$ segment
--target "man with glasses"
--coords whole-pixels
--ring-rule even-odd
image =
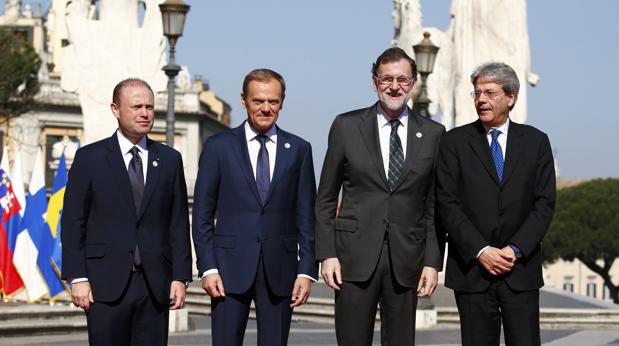
[[[416,296],[430,296],[435,289],[442,258],[435,232],[434,211],[434,188],[435,158],[440,137],[445,131],[442,125],[414,113],[407,106],[417,79],[416,63],[401,48],[389,48],[379,56],[372,68],[372,83],[380,101],[369,107],[338,115],[333,122],[329,135],[328,147],[322,171],[316,206],[316,258],[322,261],[321,274],[327,284],[335,290],[336,337],[339,345],[371,345],[372,341],[377,304],[381,305],[383,343],[392,346],[414,344]],[[337,210],[341,190],[341,201]]]
[[[532,127],[512,122],[508,115],[518,99],[519,81],[513,69],[504,63],[487,63],[477,68],[470,77],[474,88],[472,93],[479,120],[450,131],[441,142],[437,164],[437,202],[439,217],[447,233],[449,245],[445,285],[453,289],[460,315],[462,345],[499,345],[502,321],[506,345],[540,345],[539,312],[539,289],[543,284],[541,243],[553,216],[555,201],[555,177],[553,156],[547,135]]]

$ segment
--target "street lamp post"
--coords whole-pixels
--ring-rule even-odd
[[[421,90],[416,100],[414,101],[413,110],[423,116],[430,118],[431,116],[428,110],[429,103],[431,102],[427,95],[427,88],[426,84],[428,75],[432,73],[436,57],[439,47],[435,46],[430,40],[430,32],[424,32],[424,39],[418,44],[413,46],[413,48],[415,55],[418,71],[421,76]]]
[[[159,6],[162,16],[164,35],[168,38],[169,48],[169,59],[168,64],[162,68],[168,77],[168,83],[167,87],[168,95],[168,100],[166,122],[166,144],[172,148],[174,144],[174,131],[175,115],[174,111],[175,91],[175,78],[181,69],[175,62],[175,47],[177,39],[182,36],[186,15],[191,6],[185,4],[182,0],[167,0]]]

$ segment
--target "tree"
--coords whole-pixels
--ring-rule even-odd
[[[619,304],[619,284],[615,285],[611,280],[609,272],[613,264],[619,255],[619,179],[598,179],[575,186],[562,189],[557,192],[557,204],[554,218],[544,242],[544,258],[548,263],[560,258],[567,260],[578,259],[594,272],[601,276],[605,285],[609,290],[614,303]]]
[[[31,109],[34,104],[34,97],[39,92],[38,72],[41,64],[41,60],[31,45],[26,40],[7,30],[0,29],[0,115],[2,123],[6,122],[12,118],[24,113]]]

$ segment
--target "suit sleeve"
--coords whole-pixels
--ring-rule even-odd
[[[441,223],[449,239],[449,245],[456,246],[459,254],[468,262],[475,260],[478,252],[489,243],[486,240],[470,220],[462,208],[458,193],[459,178],[461,174],[460,170],[461,164],[457,152],[458,143],[455,136],[451,136],[446,134],[440,144],[437,162],[436,187],[436,201],[438,204],[438,210]]]
[[[435,204],[436,194],[436,159],[441,138],[443,138],[445,131],[445,127],[441,126],[438,143],[437,142],[434,158],[435,156],[435,163],[433,168],[431,185],[428,191],[425,214],[426,236],[426,246],[424,254],[424,265],[434,268],[438,270],[442,270],[444,247],[444,237],[439,233],[440,227],[438,222],[436,222]]]
[[[206,270],[217,268],[217,264],[214,256],[213,245],[213,241],[214,223],[218,197],[220,180],[220,170],[218,160],[218,154],[216,148],[216,144],[213,140],[207,139],[200,157],[198,174],[195,186],[194,193],[192,232],[197,261],[198,275],[201,276]]]
[[[538,246],[547,232],[554,213],[556,194],[556,182],[554,166],[554,160],[550,144],[548,137],[544,134],[539,150],[536,169],[536,182],[534,192],[535,196],[533,205],[529,214],[509,242],[517,246],[525,258],[529,256]]]
[[[345,155],[344,144],[342,140],[343,135],[341,131],[341,117],[339,116],[334,120],[329,133],[328,142],[328,146],[321,174],[316,203],[316,259],[321,260],[329,258],[337,257],[335,241],[335,220],[339,195],[342,184],[345,160]]]
[[[314,171],[311,145],[309,143],[300,168],[300,180],[298,184],[296,217],[299,249],[299,261],[297,274],[304,274],[316,279],[318,270],[314,255],[315,247],[315,229],[314,208],[316,192],[316,185]]]
[[[88,278],[84,254],[84,243],[86,235],[86,225],[88,218],[90,208],[91,192],[91,184],[88,169],[89,165],[84,160],[83,150],[78,150],[75,157],[68,175],[68,179],[63,202],[63,210],[61,222],[62,259],[63,257],[62,276],[63,279]]]
[[[187,281],[191,281],[191,249],[189,233],[188,206],[187,190],[183,167],[182,157],[177,153],[178,160],[177,162],[174,183],[174,195],[172,198],[172,207],[170,213],[170,221],[169,230],[170,244],[172,251],[172,277],[174,280]]]

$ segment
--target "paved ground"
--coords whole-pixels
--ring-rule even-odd
[[[583,331],[569,330],[542,330],[542,343],[547,346],[586,346],[619,345],[619,326],[617,330],[604,330],[600,331],[590,330]],[[290,346],[335,346],[336,342],[333,325],[329,324],[307,323],[293,323],[289,340]],[[87,345],[87,333],[75,333],[66,335],[55,335],[33,336],[10,338],[4,338],[0,335],[0,345],[5,346],[34,345],[41,346],[45,345],[68,346]],[[169,339],[169,345],[210,345],[210,319],[206,316],[191,315],[192,332],[171,335]],[[450,346],[460,344],[459,329],[440,329],[417,331],[417,345]],[[256,345],[256,326],[255,321],[250,321],[248,327],[245,338],[245,345]],[[375,330],[374,345],[380,345],[378,329]]]

